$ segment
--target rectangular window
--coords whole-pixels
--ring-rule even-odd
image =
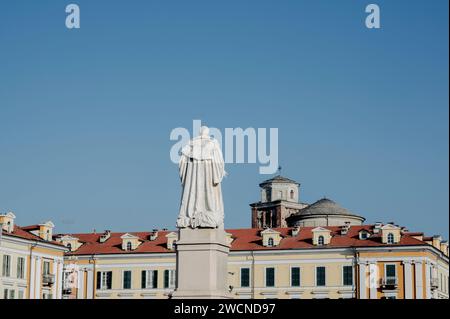
[[[324,266],[318,266],[320,267],[316,267],[316,286],[325,286],[326,284],[326,270]]]
[[[24,269],[25,259],[22,257],[18,257],[17,262],[17,278],[19,279],[23,279],[24,277]]]
[[[49,275],[50,273],[50,262],[48,261],[44,261],[43,264],[43,275]]]
[[[11,276],[10,275],[11,257],[12,256],[7,255],[3,255],[3,261],[2,272],[2,276],[7,277]]]
[[[396,265],[394,264],[386,264],[385,267],[385,283],[388,285],[392,285],[396,284]]]
[[[343,266],[343,285],[346,286],[352,286],[353,284],[353,267],[351,266]]]
[[[128,270],[123,272],[123,289],[131,289],[131,280],[132,272]]]
[[[158,285],[158,271],[156,270],[144,270],[142,271],[141,280],[141,288],[144,289],[156,289]]]
[[[250,269],[248,268],[241,268],[240,273],[240,286],[243,287],[249,287],[250,285]]]
[[[275,285],[275,268],[271,267],[267,268],[266,269],[266,287],[274,287]]]
[[[175,270],[166,270],[168,269],[164,270],[164,288],[175,288]]]
[[[8,293],[8,289],[4,289],[3,294],[3,299],[8,299],[9,295]]]
[[[18,299],[24,299],[24,291],[22,290],[18,290]]]
[[[105,290],[106,289],[112,289],[112,271],[104,271],[100,272],[101,271],[97,272],[97,289]]]
[[[300,285],[300,267],[292,267],[291,270],[291,286],[294,287],[299,287]]]
[[[9,299],[15,299],[15,290],[12,290],[11,288],[10,293]]]

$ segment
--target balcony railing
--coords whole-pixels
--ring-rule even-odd
[[[398,285],[398,279],[397,277],[393,277],[389,276],[381,279],[381,286],[384,288],[396,288]]]
[[[50,286],[54,284],[55,282],[55,275],[53,274],[44,274],[43,277],[43,284],[46,285]]]

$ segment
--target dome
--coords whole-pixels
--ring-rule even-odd
[[[342,207],[334,201],[327,198],[323,198],[302,209],[296,214],[289,217],[288,223],[292,226],[339,226],[349,222],[352,225],[360,225],[364,222],[365,218],[361,216],[357,215]]]

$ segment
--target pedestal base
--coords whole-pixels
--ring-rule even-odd
[[[181,228],[179,232],[179,239],[176,243],[177,265],[177,287],[172,296],[173,299],[232,299],[228,286],[228,263],[229,246],[223,229],[201,229]]]

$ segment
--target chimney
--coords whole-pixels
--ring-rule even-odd
[[[295,226],[292,230],[292,236],[295,237],[299,234],[300,228],[300,226]]]
[[[442,237],[439,235],[434,235],[432,239],[432,245],[436,248],[440,250],[441,249],[441,245]]]
[[[109,239],[111,235],[111,231],[109,230],[105,230],[103,234],[101,235],[99,240],[101,244],[105,242]]]
[[[150,236],[150,241],[153,241],[157,239],[158,237],[158,230],[154,230],[154,231]]]

